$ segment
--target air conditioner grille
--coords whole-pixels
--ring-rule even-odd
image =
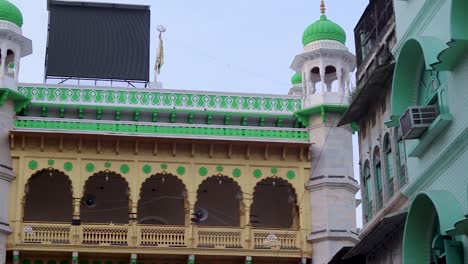
[[[415,139],[419,138],[438,116],[438,110],[436,106],[414,106],[408,108],[406,112],[404,113],[400,119],[400,124],[404,140],[405,139]]]

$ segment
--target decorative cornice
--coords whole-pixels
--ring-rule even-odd
[[[313,115],[315,115],[319,113],[321,114],[322,122],[324,122],[325,124],[326,118],[325,114],[328,112],[333,112],[342,114],[348,109],[348,105],[336,105],[326,104],[322,104],[320,105],[319,105],[300,110],[294,113],[294,116],[298,118],[300,122],[306,126],[310,125],[309,124],[309,117]]]
[[[27,84],[22,84],[18,89],[23,96],[31,99],[32,104],[51,105],[65,105],[110,107],[114,108],[121,107],[144,109],[162,109],[181,110],[204,111],[251,113],[283,114],[290,115],[301,108],[301,97],[293,96],[265,95],[255,94],[225,93],[194,91],[172,90],[159,90],[131,88],[66,86]]]
[[[15,126],[14,131],[43,132],[55,132],[85,134],[99,134],[130,135],[134,136],[138,135],[151,137],[204,138],[231,140],[260,141],[265,142],[270,142],[309,143],[309,133],[306,129],[284,128],[272,128],[233,126],[223,126],[213,125],[208,127],[204,125],[186,124],[151,123],[143,122],[127,122],[65,119],[47,118],[28,118],[20,117],[15,122]]]
[[[356,180],[350,177],[342,176],[320,176],[316,177],[310,178],[309,182],[306,188],[311,192],[324,189],[345,189],[355,194],[359,191],[359,186]]]

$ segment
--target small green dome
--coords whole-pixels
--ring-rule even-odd
[[[342,27],[335,23],[327,19],[327,18],[323,13],[319,20],[307,27],[303,34],[302,41],[303,45],[305,46],[310,43],[314,41],[321,40],[335,40],[345,45],[346,39],[346,34]]]
[[[295,73],[291,78],[291,82],[293,85],[302,83],[302,75],[299,73]]]
[[[20,27],[23,25],[23,19],[22,14],[18,8],[13,4],[6,0],[0,0],[0,20],[3,20],[11,22],[15,24]]]

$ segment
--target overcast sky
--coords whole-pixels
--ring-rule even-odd
[[[294,72],[289,67],[295,55],[302,51],[302,34],[305,28],[320,17],[320,0],[238,0],[234,1],[216,0],[183,1],[179,0],[95,0],[95,2],[125,3],[151,5],[151,70],[154,66],[157,41],[156,25],[163,24],[168,30],[164,33],[165,61],[159,80],[163,82],[163,88],[191,90],[212,90],[219,91],[287,94],[290,87],[290,78]],[[23,59],[21,63],[20,82],[43,82],[45,49],[47,36],[47,23],[48,19],[47,0],[9,0],[20,8],[24,16],[23,34],[33,40],[33,54]],[[347,46],[351,52],[355,54],[353,30],[369,0],[326,0],[327,17],[342,26],[347,34]],[[362,226],[360,213],[358,209],[358,226]],[[358,158],[355,150],[355,166]]]

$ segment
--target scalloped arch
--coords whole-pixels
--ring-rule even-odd
[[[179,177],[171,173],[164,174],[162,173],[153,173],[155,174],[151,174],[149,177],[145,178],[143,182],[141,183],[138,196],[138,200],[142,199],[141,198],[141,194],[143,186],[147,181],[154,177],[164,176],[167,177],[174,177],[178,183],[182,184],[182,185],[185,191],[188,191],[187,187],[183,180]]]
[[[278,176],[270,176],[268,177],[263,179],[257,182],[256,183],[253,190],[253,197],[255,197],[255,193],[257,190],[257,186],[258,188],[259,184],[272,180],[279,181],[280,183],[282,182],[290,186],[292,191],[293,191],[295,196],[299,199],[301,199],[301,197],[298,197],[298,194],[296,189],[293,184],[286,179],[283,178]],[[300,201],[296,199],[296,204],[298,207]]]
[[[41,169],[32,174],[28,177],[23,189],[23,196],[24,206],[21,207],[23,217],[27,220],[34,221],[46,221],[67,222],[71,220],[73,213],[73,184],[69,176],[64,172],[60,170],[56,169]],[[58,210],[54,210],[51,212],[46,216],[41,216],[34,213],[34,211],[38,205],[34,206],[34,200],[40,200],[39,197],[33,198],[28,198],[28,194],[31,194],[31,187],[32,181],[37,177],[44,177],[48,178],[50,176],[43,175],[47,173],[51,174],[49,175],[55,179],[50,182],[60,183],[60,178],[64,184],[69,186],[69,193],[62,193],[64,196],[59,199],[55,196],[50,202],[58,202],[60,203],[54,205],[62,207]],[[66,199],[64,198],[69,199],[69,207],[65,208],[63,204],[59,204]],[[64,209],[69,211],[69,216],[68,218],[64,215],[58,212],[64,210]],[[28,206],[29,202],[28,201],[29,199],[33,199],[33,204]],[[59,191],[55,192],[54,193],[66,191],[59,187]],[[44,198],[42,191],[40,197],[40,199]],[[41,179],[39,184],[44,183],[44,180]],[[26,212],[31,209],[30,213]],[[64,187],[61,183],[60,187]],[[42,218],[44,219],[38,219],[37,217]],[[52,218],[47,219],[47,217],[52,217]],[[49,214],[52,212],[53,216]],[[51,204],[47,204],[48,207]],[[34,208],[30,208],[31,205]]]
[[[113,174],[117,176],[118,176],[124,180],[127,185],[127,186],[129,193],[129,200],[132,196],[131,195],[132,189],[131,191],[130,185],[126,178],[119,173],[112,171],[108,170],[110,171],[100,171],[88,176],[83,184],[82,193],[81,195],[83,196],[85,192],[85,188],[91,178],[92,179],[93,177],[97,177],[100,175],[98,174],[105,173]]]

